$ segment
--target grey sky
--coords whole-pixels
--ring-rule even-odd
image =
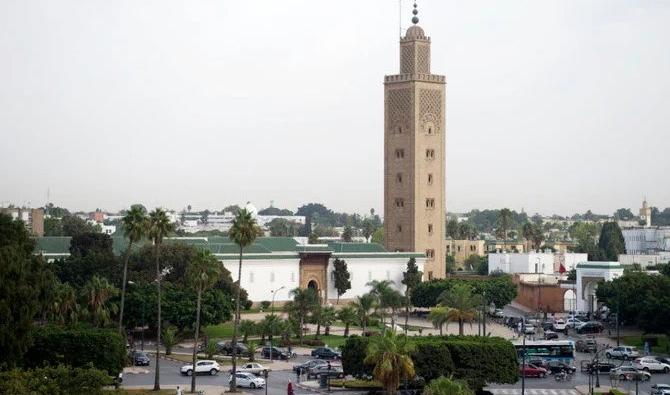
[[[383,192],[383,75],[398,73],[398,0],[320,1],[213,1],[3,0],[0,7],[0,202],[44,204],[48,187],[53,202],[70,208],[115,210],[136,202],[179,209],[190,203],[195,208],[217,208],[250,200],[262,208],[274,200],[276,206],[292,208],[314,200],[339,210],[364,212],[373,207],[381,211]],[[532,212],[568,214],[577,211],[610,212],[619,207],[637,207],[645,194],[653,206],[670,206],[668,175],[670,168],[670,1],[449,1],[420,1],[420,24],[433,41],[432,72],[447,75],[447,209],[453,211],[507,206]],[[409,25],[411,1],[403,1],[403,28]]]

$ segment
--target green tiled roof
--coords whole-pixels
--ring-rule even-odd
[[[36,238],[36,242],[35,253],[63,254],[69,254],[70,241],[70,237],[42,237],[40,238]]]
[[[261,245],[269,250],[274,252],[285,251],[295,251],[298,244],[296,240],[290,237],[265,237],[257,239],[256,243]]]
[[[329,245],[335,253],[373,253],[388,252],[385,248],[379,244],[375,243],[362,243],[340,242],[330,242]]]

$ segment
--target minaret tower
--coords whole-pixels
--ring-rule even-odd
[[[400,74],[386,76],[384,84],[385,100],[384,142],[385,146],[384,169],[384,207],[385,245],[391,251],[414,251],[426,253],[427,260],[424,270],[424,279],[445,278],[445,224],[446,218],[445,195],[445,76],[430,73],[430,39],[418,25],[418,10],[415,2],[413,12],[412,25],[407,30],[405,36],[400,38]]]
[[[641,221],[644,222],[644,226],[647,227],[651,227],[651,209],[649,206],[645,197],[643,201],[642,206],[639,211],[639,216]]]

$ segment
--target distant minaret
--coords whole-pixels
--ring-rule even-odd
[[[415,2],[413,12],[412,25],[407,30],[405,36],[400,38],[400,74],[385,76],[385,104],[384,141],[385,147],[384,170],[384,207],[385,245],[391,251],[414,251],[426,253],[427,260],[424,270],[425,279],[445,277],[445,213],[445,76],[430,73],[430,39],[418,25],[418,10]]]
[[[650,227],[651,225],[651,208],[649,207],[645,196],[645,198],[639,211],[639,214],[640,220],[644,222],[644,226],[646,227]]]

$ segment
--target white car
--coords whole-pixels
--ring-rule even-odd
[[[566,328],[567,325],[565,321],[563,320],[556,320],[553,325],[554,331],[559,332],[564,332]]]
[[[524,328],[524,333],[527,335],[534,335],[536,332],[536,330],[534,326],[530,324],[526,324]]]
[[[566,325],[567,327],[576,328],[584,324],[584,322],[576,318],[568,318],[566,321]]]
[[[219,365],[216,361],[212,360],[201,360],[196,362],[196,366],[195,371],[196,374],[209,374],[213,376],[217,374],[221,369]],[[189,364],[181,367],[179,372],[183,375],[191,376],[194,372],[193,365]]]
[[[256,375],[260,375],[264,373],[265,370],[269,371],[271,370],[264,367],[264,366],[258,363],[247,363],[237,368],[237,372],[242,372],[251,373]]]
[[[633,365],[635,368],[646,371],[654,371],[667,373],[670,372],[670,365],[661,362],[652,357],[645,357],[641,358],[634,359]]]
[[[256,376],[254,374],[245,372],[239,372],[235,374],[236,380],[236,385],[239,387],[247,387],[251,389],[259,388],[263,388],[266,384],[264,379]],[[228,381],[229,385],[232,381],[232,374]]]
[[[640,357],[639,353],[635,347],[625,346],[615,346],[617,347],[610,348],[605,351],[606,356],[609,360],[613,358],[618,359],[628,360],[633,359]]]
[[[668,384],[653,384],[651,387],[651,395],[666,395],[670,394],[670,385]]]

